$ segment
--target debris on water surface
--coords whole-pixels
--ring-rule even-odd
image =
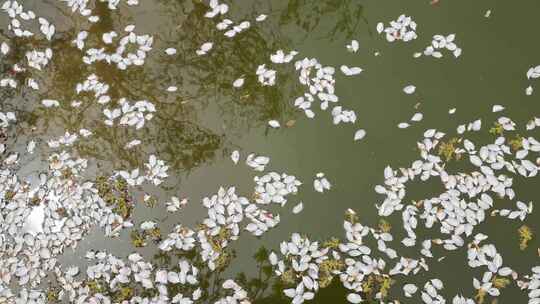
[[[244,78],[240,78],[236,79],[233,83],[233,87],[238,88],[242,87],[243,86],[245,81]]]
[[[458,161],[461,157],[457,149],[457,145],[460,141],[460,139],[456,137],[455,137],[448,140],[450,141],[445,142],[441,142],[439,147],[438,154],[439,155],[444,157],[447,162],[453,159]]]
[[[400,15],[395,21],[391,21],[389,26],[385,28],[384,23],[380,22],[377,24],[376,29],[379,34],[385,33],[386,39],[389,42],[399,41],[408,42],[413,40],[418,37],[416,33],[417,25],[415,21],[414,22],[410,16]]]
[[[299,203],[294,207],[292,211],[294,215],[295,214],[299,214],[303,209],[303,203],[301,202]]]
[[[342,65],[340,68],[340,69],[344,75],[348,76],[352,76],[360,74],[362,71],[362,69],[358,67],[349,67],[345,65]]]
[[[359,42],[356,40],[352,40],[351,43],[346,46],[347,50],[353,53],[356,53],[358,51],[359,47]]]
[[[519,246],[521,250],[525,250],[528,246],[529,242],[533,239],[533,233],[530,227],[523,225],[518,230],[520,244]]]
[[[407,94],[409,95],[414,93],[416,89],[417,88],[413,85],[407,85],[407,86],[403,88],[403,91]]]
[[[360,129],[356,131],[354,135],[354,140],[357,141],[363,139],[366,135],[366,131],[364,129]]]
[[[280,121],[274,120],[270,120],[268,123],[269,126],[273,128],[279,128],[281,126],[279,122]]]
[[[330,190],[331,186],[330,182],[326,179],[325,174],[321,172],[320,172],[316,174],[316,177],[313,184],[316,191],[322,193],[326,190]]]
[[[66,40],[81,56],[81,64],[96,72],[87,74],[73,88],[75,99],[69,100],[42,92],[39,100],[29,96],[26,102],[36,104],[43,115],[53,116],[64,111],[80,111],[93,106],[100,119],[95,124],[62,130],[45,138],[28,138],[19,150],[9,138],[18,125],[19,110],[0,109],[0,212],[2,237],[0,241],[0,303],[42,303],[60,301],[99,303],[190,303],[208,301],[219,304],[252,302],[253,291],[245,278],[216,280],[212,296],[206,288],[212,272],[223,273],[236,254],[230,245],[246,233],[259,238],[282,222],[278,211],[301,189],[302,183],[295,175],[266,171],[271,157],[256,153],[248,154],[244,163],[255,171],[253,194],[243,197],[235,186],[219,187],[216,193],[204,197],[200,203],[207,214],[191,228],[180,223],[167,227],[158,219],[150,219],[146,211],[165,210],[170,218],[181,215],[189,200],[170,194],[163,203],[153,191],[171,189],[173,166],[143,133],[155,130],[154,121],[163,119],[163,105],[160,100],[131,100],[121,96],[123,82],[110,81],[111,75],[101,75],[110,68],[121,74],[146,65],[154,46],[154,36],[137,33],[134,24],[128,24],[118,31],[108,29],[98,33],[82,30]],[[533,212],[533,203],[518,201],[508,209],[494,209],[493,196],[513,200],[516,196],[513,186],[515,176],[534,178],[538,174],[540,143],[527,132],[540,126],[538,118],[529,119],[524,131],[508,117],[499,117],[488,132],[494,135],[487,144],[476,141],[465,132],[481,132],[482,118],[461,124],[456,128],[459,138],[428,128],[416,144],[420,156],[407,167],[384,167],[382,184],[375,186],[375,192],[383,197],[375,204],[379,218],[378,225],[372,228],[361,223],[355,211],[348,209],[343,223],[344,235],[314,242],[309,236],[295,233],[280,244],[278,251],[262,254],[263,273],[281,283],[278,292],[298,304],[315,298],[319,290],[338,281],[347,291],[343,298],[352,303],[371,301],[392,302],[393,289],[400,288],[405,296],[426,303],[444,303],[445,285],[440,278],[424,278],[426,282],[401,284],[401,279],[429,273],[430,262],[443,260],[448,253],[462,248],[467,250],[466,265],[484,270],[482,278],[473,278],[474,295],[454,295],[452,304],[465,304],[496,300],[502,290],[514,283],[526,291],[530,304],[540,301],[540,267],[531,267],[531,274],[519,274],[503,262],[503,256],[485,235],[476,231],[489,214],[511,220],[526,221]],[[363,73],[362,68],[343,64],[325,66],[316,58],[295,59],[299,51],[278,49],[265,53],[263,62],[247,62],[245,70],[231,72],[220,89],[236,89],[238,100],[256,99],[257,91],[243,92],[254,85],[270,90],[278,89],[287,78],[287,68],[299,79],[300,91],[290,102],[309,119],[314,119],[318,110],[330,112],[333,124],[356,124],[356,111],[344,107],[336,91],[336,66],[346,77]],[[246,20],[232,20],[229,4],[211,0],[201,4],[203,20],[212,19],[211,32],[201,31],[195,46],[178,45],[160,50],[169,63],[188,54],[198,64],[206,64],[232,43],[239,43],[264,21],[274,18],[274,14],[254,14]],[[0,52],[10,66],[0,85],[5,90],[30,88],[35,92],[50,85],[41,77],[25,77],[36,71],[47,72],[59,52],[57,47],[28,50],[20,62],[12,64],[12,57],[21,48],[10,39],[1,43]],[[5,1],[1,8],[9,18],[7,33],[17,38],[56,45],[59,34],[54,24],[15,1]],[[119,258],[103,250],[86,252],[85,272],[57,261],[66,248],[75,248],[96,229],[111,238],[128,235],[134,251]],[[130,157],[136,153],[146,153],[142,161],[132,160],[112,164],[110,174],[93,168],[101,155],[87,159],[81,157],[78,149],[104,132],[120,132],[127,137],[121,144]],[[112,12],[138,5],[138,0],[101,1],[95,7],[84,1],[63,1],[73,12],[98,25],[108,20],[99,5]],[[394,21],[376,24],[376,30],[389,42],[418,40],[417,27],[411,16],[401,15]],[[455,42],[456,34],[434,35],[429,46],[412,56],[441,58],[447,50],[458,58],[462,52]],[[430,179],[441,181],[443,191],[432,197],[410,202],[405,198],[410,182],[424,182]],[[35,156],[45,156],[46,163],[37,177],[21,177],[19,169]],[[281,112],[274,112],[261,121],[273,128],[292,127],[298,118],[286,120]],[[331,190],[331,183],[321,171],[313,180],[313,189],[321,193]],[[526,224],[518,229],[521,250],[527,248],[534,235]],[[175,79],[159,87],[173,95],[183,89],[181,80]],[[472,165],[473,171],[454,172],[446,168],[452,160],[462,160],[459,165]],[[408,121],[397,124],[403,130],[423,120],[424,114],[417,111]],[[158,252],[152,260],[142,257],[137,248],[150,247]],[[532,67],[526,72],[529,80],[540,78],[540,67]],[[359,41],[353,39],[345,46],[349,52],[358,53]],[[400,256],[402,245],[416,251],[418,256]],[[362,140],[367,132],[355,126],[354,141]],[[420,228],[440,233],[431,239],[418,232]],[[298,215],[305,205],[299,200],[290,212]],[[384,219],[396,213],[403,223],[399,225]],[[236,150],[229,156],[235,165],[240,161],[240,152]],[[416,86],[408,85],[402,90],[407,94],[415,94]],[[500,113],[505,107],[495,104],[491,112]],[[392,235],[393,231],[404,232],[401,241]],[[31,21],[40,29],[32,33]],[[448,251],[441,257],[438,249]],[[525,94],[533,94],[530,85]],[[110,148],[106,143],[97,148]]]

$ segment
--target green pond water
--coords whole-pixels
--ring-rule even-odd
[[[2,108],[16,111],[18,116],[16,149],[24,150],[27,138],[36,137],[44,141],[84,127],[93,131],[92,137],[77,144],[74,149],[78,155],[90,159],[89,178],[121,169],[142,167],[152,152],[169,165],[169,177],[161,187],[143,187],[133,192],[140,202],[145,190],[163,203],[173,195],[190,198],[188,206],[180,212],[168,215],[162,205],[152,208],[140,203],[134,210],[134,225],[146,220],[155,220],[164,234],[178,223],[193,227],[207,215],[200,199],[217,192],[219,186],[236,186],[240,194],[249,197],[253,191],[253,177],[261,174],[244,165],[233,165],[229,156],[232,150],[240,150],[243,157],[252,152],[271,157],[267,171],[287,172],[298,177],[304,184],[281,212],[281,224],[258,239],[244,232],[240,240],[232,243],[237,255],[225,272],[212,274],[226,278],[243,273],[249,278],[256,278],[259,270],[253,255],[262,247],[279,251],[279,243],[295,232],[306,234],[312,239],[343,237],[344,212],[351,207],[364,223],[375,227],[379,221],[375,205],[384,199],[372,189],[384,180],[383,171],[386,166],[407,166],[418,157],[416,143],[427,128],[436,128],[453,136],[457,125],[482,118],[483,130],[470,136],[482,144],[494,140],[488,131],[500,113],[491,113],[493,103],[507,106],[504,115],[523,125],[540,111],[538,93],[526,97],[524,89],[535,82],[526,79],[527,68],[540,64],[540,43],[537,24],[540,2],[532,0],[511,1],[493,0],[441,0],[435,6],[424,0],[397,1],[307,0],[233,1],[229,15],[234,20],[252,19],[263,12],[269,19],[232,39],[224,38],[215,28],[215,21],[203,17],[207,7],[196,1],[166,0],[143,0],[139,6],[111,11],[100,3],[97,8],[102,21],[90,28],[89,43],[100,34],[111,30],[122,31],[127,24],[136,24],[136,32],[154,35],[154,43],[145,64],[122,71],[105,64],[83,65],[80,52],[70,44],[81,29],[81,16],[73,15],[61,2],[27,0],[23,5],[46,17],[57,26],[57,34],[50,44],[54,51],[53,62],[42,72],[33,74],[41,83],[40,91],[0,89]],[[304,92],[291,64],[278,68],[276,87],[262,87],[255,81],[254,72],[258,64],[269,63],[269,55],[278,49],[298,50],[297,58],[314,57],[324,65],[339,67],[343,64],[362,67],[364,71],[357,77],[348,77],[336,72],[336,92],[343,106],[354,110],[358,116],[357,124],[333,126],[330,112],[318,112],[315,120],[294,109],[293,100]],[[105,127],[101,110],[89,97],[77,97],[73,88],[91,73],[95,73],[111,86],[109,93],[113,99],[148,100],[157,106],[156,116],[140,130]],[[523,223],[540,233],[540,214],[534,211],[524,223],[490,216],[476,231],[488,234],[509,265],[524,273],[539,263],[538,238],[531,240],[528,250],[520,251],[517,230]],[[482,271],[467,267],[464,248],[454,252],[434,249],[435,256],[447,256],[440,262],[431,263],[431,270],[413,279],[402,277],[403,282],[415,282],[421,285],[428,279],[439,277],[446,283],[442,294],[451,299],[456,293],[473,296],[472,277],[481,277]],[[63,264],[85,265],[84,254],[89,249],[106,249],[119,257],[136,250],[149,259],[158,251],[152,244],[144,248],[133,248],[127,229],[116,239],[107,238],[97,228],[81,242],[75,251],[67,250],[60,259]],[[377,23],[395,19],[401,14],[411,15],[418,25],[419,38],[409,43],[388,43],[375,29]],[[427,57],[413,58],[413,53],[422,51],[436,33],[456,33],[456,41],[464,52],[458,59],[448,54],[442,59]],[[539,178],[516,179],[515,188],[519,199],[526,202],[539,200]],[[442,190],[440,183],[417,183],[408,189],[406,201],[432,197]],[[345,303],[346,291],[337,283],[319,292],[312,303]],[[504,289],[497,303],[526,303],[528,297],[514,286]],[[47,152],[41,152],[21,166],[20,175],[35,174],[45,163]],[[255,303],[289,303],[289,299],[269,288],[259,292]],[[313,176],[322,171],[332,183],[332,190],[321,194],[313,191]],[[66,101],[53,110],[40,106],[38,101],[45,98],[67,101],[81,98],[84,104],[75,110]],[[29,48],[48,45],[43,42],[19,39],[14,56],[21,56]],[[211,55],[197,58],[193,51],[206,41],[215,42]],[[422,112],[425,119],[406,129],[398,129],[396,124],[408,120],[416,112]],[[396,239],[402,236],[400,212],[389,218]],[[352,135],[359,127],[367,130],[367,137],[355,143]],[[344,48],[353,39],[359,40],[360,48],[354,55]],[[293,126],[270,129],[267,122],[273,118]],[[304,211],[296,216],[289,211],[299,200],[304,202]],[[136,137],[144,143],[131,150],[123,149],[124,145]],[[7,19],[4,13],[0,19],[1,37],[6,41]],[[230,84],[242,75],[246,75],[246,84],[239,90]],[[415,94],[406,96],[401,89],[410,83],[418,86]],[[402,297],[401,287],[391,290],[405,303],[416,303]],[[170,46],[178,50],[177,56],[168,56],[162,51]],[[179,88],[174,94],[165,90],[172,84]],[[448,115],[448,109],[456,107],[456,114]],[[486,10],[492,10],[489,18],[484,17]]]

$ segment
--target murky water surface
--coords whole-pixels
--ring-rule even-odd
[[[524,75],[528,68],[540,62],[540,43],[537,37],[538,1],[457,1],[441,0],[436,4],[422,1],[286,0],[256,1],[249,0],[230,3],[229,19],[237,20],[252,19],[263,13],[269,17],[232,39],[223,36],[216,28],[216,20],[203,17],[209,6],[198,1],[164,0],[145,0],[133,8],[122,5],[114,12],[103,3],[96,3],[94,13],[102,19],[91,27],[80,15],[71,13],[64,3],[51,0],[27,0],[22,4],[55,24],[56,32],[51,42],[35,39],[14,39],[7,29],[7,14],[0,14],[1,40],[10,42],[12,53],[2,59],[1,74],[10,75],[10,66],[31,49],[49,47],[55,52],[52,61],[43,71],[32,70],[32,77],[40,82],[40,90],[0,88],[2,109],[17,112],[16,138],[10,138],[12,150],[24,152],[28,139],[36,137],[41,145],[33,156],[20,159],[19,175],[35,178],[45,166],[50,149],[46,147],[46,141],[83,128],[92,130],[93,136],[75,143],[74,153],[89,160],[88,179],[130,168],[143,167],[150,154],[155,154],[169,166],[168,177],[161,186],[136,186],[132,192],[136,199],[133,223],[137,225],[146,220],[156,221],[164,235],[177,224],[194,227],[206,216],[207,211],[200,203],[202,198],[216,192],[220,186],[236,186],[237,193],[250,198],[253,193],[253,177],[261,174],[242,164],[247,153],[266,155],[271,159],[268,169],[295,175],[305,184],[280,212],[281,224],[258,239],[243,231],[239,240],[231,244],[237,255],[223,271],[206,273],[210,282],[218,276],[225,278],[245,275],[254,303],[287,303],[291,300],[265,284],[254,255],[261,247],[279,251],[279,243],[296,231],[318,241],[343,234],[343,215],[348,208],[354,209],[363,223],[376,227],[379,221],[375,205],[383,198],[372,189],[384,180],[383,171],[388,164],[397,169],[418,158],[417,142],[427,128],[434,128],[454,135],[457,125],[481,118],[484,124],[482,131],[470,136],[477,142],[486,144],[495,138],[488,131],[500,113],[491,113],[492,104],[506,106],[505,114],[523,127],[540,109],[538,94],[527,96],[524,90],[530,84]],[[261,86],[254,75],[257,65],[269,62],[269,56],[278,49],[299,51],[298,59],[315,57],[324,65],[338,67],[343,64],[362,67],[363,73],[352,78],[336,72],[336,92],[343,107],[356,111],[357,123],[334,126],[329,112],[317,112],[315,119],[309,119],[292,104],[303,92],[292,64],[279,66],[276,86]],[[88,46],[99,46],[101,34],[114,30],[121,33],[128,24],[136,25],[136,33],[153,35],[153,50],[148,52],[145,64],[122,71],[106,63],[82,64],[81,53],[71,42],[82,29],[89,31]],[[148,100],[157,107],[154,117],[140,129],[105,126],[101,106],[97,106],[92,94],[76,94],[74,87],[92,73],[110,85],[109,94],[113,100],[124,97],[132,101]],[[532,212],[524,223],[497,217],[490,218],[476,230],[488,234],[509,265],[526,274],[531,266],[538,265],[538,238],[533,239],[526,250],[520,250],[517,229],[525,223],[534,231],[540,231],[539,212]],[[483,272],[466,266],[466,248],[455,251],[434,250],[435,255],[446,259],[431,264],[430,271],[403,282],[422,284],[428,279],[439,277],[446,283],[442,292],[449,300],[454,294],[474,295],[472,277],[480,277]],[[84,252],[105,249],[121,258],[136,249],[148,260],[158,259],[156,246],[151,242],[144,248],[133,247],[128,228],[113,239],[104,236],[100,229],[94,229],[74,250],[68,249],[59,259],[64,265],[75,264],[85,268]],[[404,12],[418,23],[417,39],[409,43],[389,43],[376,30],[376,24],[394,19]],[[464,53],[458,58],[448,55],[441,59],[430,57],[413,58],[413,53],[422,51],[435,33],[456,33],[456,40]],[[521,202],[538,201],[539,178],[516,179],[514,186]],[[418,184],[409,188],[405,202],[438,195],[443,189],[439,183]],[[337,283],[319,292],[312,303],[345,303],[346,291]],[[513,285],[503,291],[498,303],[526,303],[528,296]],[[188,205],[178,213],[167,213],[163,204],[172,196],[190,199]],[[324,172],[333,188],[323,194],[313,191],[312,182],[317,172]],[[394,236],[400,240],[402,236],[400,213],[389,218]],[[422,112],[425,118],[406,129],[397,128],[398,123],[409,120],[415,112]],[[195,51],[206,41],[213,41],[214,47],[207,56],[196,56]],[[48,98],[61,101],[58,108],[44,108],[38,101]],[[142,202],[145,192],[158,199],[157,207],[149,207]],[[353,142],[353,134],[360,127],[368,131],[364,140]],[[353,38],[359,41],[358,53],[348,52],[345,47]],[[232,150],[240,150],[242,157],[238,166],[229,159]],[[406,303],[420,303],[403,298],[401,288],[392,289],[392,295]],[[416,94],[406,95],[402,90],[408,83],[417,86]],[[304,211],[296,215],[289,211],[302,200]],[[129,150],[124,146],[134,138],[143,143]],[[231,84],[244,74],[244,87],[236,88]],[[275,129],[268,126],[268,120],[278,120],[283,127]],[[176,47],[177,55],[169,56],[163,50]],[[77,109],[70,106],[72,99],[83,103]],[[177,92],[167,92],[169,86],[177,86]],[[455,115],[447,114],[450,108],[457,108]],[[511,204],[503,200],[496,200],[496,204]],[[484,16],[487,10],[492,10],[489,19]],[[447,165],[460,168],[455,162]]]

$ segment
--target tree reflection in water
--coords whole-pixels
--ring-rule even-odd
[[[311,1],[309,0],[289,0],[286,8],[280,15],[280,26],[286,26],[292,24],[300,28],[304,31],[304,38],[308,38],[316,29],[318,33],[322,31],[326,33],[318,38],[322,38],[331,40],[344,37],[351,40],[359,29],[362,23],[368,24],[367,20],[364,16],[363,6],[356,0]]]
[[[105,161],[116,169],[141,165],[146,158],[149,146],[175,169],[190,170],[213,159],[216,154],[231,144],[231,140],[255,127],[265,126],[268,120],[275,119],[286,121],[293,119],[296,113],[291,105],[292,98],[301,93],[300,88],[294,85],[296,77],[292,67],[278,69],[278,85],[274,87],[262,87],[253,75],[258,64],[269,63],[269,54],[280,48],[292,48],[280,29],[283,24],[294,23],[302,27],[308,35],[320,22],[323,14],[334,12],[343,17],[336,21],[329,35],[350,34],[356,30],[363,8],[352,1],[312,1],[290,0],[285,10],[281,10],[279,24],[265,23],[262,27],[254,22],[251,28],[231,40],[216,29],[216,20],[203,18],[208,6],[198,1],[163,1],[157,8],[164,20],[157,21],[159,35],[154,36],[154,49],[149,55],[148,61],[143,67],[131,66],[125,71],[118,70],[115,66],[100,62],[88,66],[81,62],[81,52],[71,42],[82,27],[84,19],[69,12],[66,7],[55,5],[53,10],[62,10],[74,27],[68,31],[58,33],[50,43],[37,39],[10,39],[14,50],[6,62],[23,62],[26,50],[52,48],[55,55],[51,63],[42,72],[31,68],[15,76],[23,83],[29,76],[37,79],[42,86],[38,94],[19,86],[17,96],[7,100],[7,104],[16,107],[25,124],[26,129],[44,136],[52,134],[59,137],[65,130],[73,133],[82,128],[90,129],[94,134],[91,140],[76,146],[81,156]],[[105,107],[112,108],[121,96],[133,101],[146,99],[157,106],[156,117],[141,130],[135,131],[123,127],[111,128],[104,125],[102,111]],[[121,9],[116,12],[109,11],[105,3],[97,2],[95,11],[101,21],[91,26],[85,47],[112,49],[99,39],[103,33],[113,30],[121,33],[126,24],[131,24],[134,18]],[[96,74],[101,81],[110,84],[109,93],[113,101],[106,106],[98,105],[90,93],[75,94],[75,86],[91,74]],[[210,55],[198,57],[194,51],[205,41],[213,41],[215,46]],[[60,109],[46,109],[34,102],[45,98],[56,99],[62,103]],[[142,147],[127,152],[123,146],[134,137],[143,141]],[[240,89],[234,88],[231,83],[240,76],[246,77],[245,85]],[[252,19],[258,9],[254,4],[250,9],[246,4],[244,15]],[[179,52],[174,56],[166,56],[161,50],[168,47],[175,47]],[[222,122],[217,124],[204,116],[212,110]],[[80,100],[84,103],[78,109],[70,106],[71,100]],[[180,90],[173,94],[164,90],[172,84]],[[143,24],[136,28],[136,32],[145,33]]]

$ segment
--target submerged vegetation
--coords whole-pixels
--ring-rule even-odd
[[[533,234],[532,230],[528,226],[524,225],[518,229],[519,238],[520,242],[519,246],[521,250],[525,250],[528,246],[529,242],[533,239]]]
[[[104,200],[107,205],[112,207],[114,212],[122,216],[123,219],[126,220],[130,218],[134,207],[133,199],[131,197],[128,190],[126,181],[121,177],[113,179],[102,176],[98,176],[96,179],[96,186],[99,196]]]
[[[453,137],[446,142],[441,142],[439,147],[438,154],[444,158],[446,162],[453,160],[458,160],[461,158],[461,154],[457,153],[457,144],[459,144],[461,140],[457,137]]]
[[[498,122],[495,122],[493,127],[491,129],[490,127],[489,133],[493,134],[494,135],[499,136],[503,135],[504,131],[503,125]]]

